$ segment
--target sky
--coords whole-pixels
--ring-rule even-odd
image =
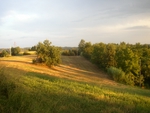
[[[106,43],[117,43],[124,42],[133,44],[137,43],[146,44],[150,44],[150,0],[0,0],[0,48],[7,48],[12,46],[27,47],[31,47],[35,45],[39,42],[42,42],[47,39],[52,43],[52,45],[65,47],[66,46],[73,47],[77,47],[81,39],[84,39],[86,42],[97,43],[101,42]]]

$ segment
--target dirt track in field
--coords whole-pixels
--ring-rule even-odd
[[[62,64],[59,65],[52,68],[50,68],[46,66],[42,65],[38,65],[32,64],[32,59],[36,57],[34,55],[30,55],[28,56],[22,56],[5,58],[1,58],[0,61],[1,64],[6,66],[7,67],[22,70],[25,72],[32,72],[43,73],[52,76],[56,76],[62,78],[66,78],[72,80],[86,82],[94,83],[99,84],[107,84],[116,85],[117,83],[109,79],[107,74],[106,74],[102,71],[95,65],[90,62],[84,58],[80,56],[62,56]]]

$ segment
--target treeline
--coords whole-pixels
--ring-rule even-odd
[[[62,55],[67,56],[77,56],[78,54],[78,50],[76,49],[70,49],[68,50],[64,50],[62,51]]]
[[[0,57],[3,57],[12,56],[10,55],[14,56],[18,55],[21,50],[21,48],[19,47],[11,47],[11,49],[3,49],[0,53]]]
[[[127,84],[131,85],[142,86],[140,87],[146,86],[146,87],[150,86],[150,45],[137,43],[133,45],[134,44],[128,44],[124,42],[119,43],[121,44],[108,43],[110,44],[101,43],[91,44],[91,42],[86,42],[83,40],[81,40],[78,47],[79,47],[79,53],[89,60],[94,63],[99,67],[108,72],[109,75],[116,81]]]
[[[20,48],[19,46],[17,47],[11,47],[11,49],[1,49],[0,52],[0,57],[6,57],[13,56],[17,56],[20,55],[18,56],[23,55],[31,55],[36,54],[37,47],[35,46],[34,46],[30,48]]]

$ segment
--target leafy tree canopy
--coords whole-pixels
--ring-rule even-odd
[[[134,44],[127,44],[124,42],[119,43],[121,44],[117,44],[111,43],[107,44],[101,43],[103,42],[97,43],[92,45],[90,42],[86,42],[82,39],[80,42],[78,47],[80,52],[84,57],[88,59],[94,63],[99,67],[105,71],[109,69],[113,72],[115,72],[115,75],[113,76],[118,77],[122,77],[124,81],[124,83],[132,85],[144,86],[145,85],[150,86],[150,45],[137,43],[133,45]],[[120,73],[120,69],[125,75],[118,74],[118,76],[116,76],[117,73]],[[117,81],[119,81],[122,80],[117,78]],[[110,68],[113,67],[115,68]]]
[[[59,64],[61,61],[61,53],[60,48],[50,45],[53,44],[48,40],[44,40],[43,43],[41,42],[38,43],[36,47],[37,47],[37,51],[38,61],[42,62],[40,63],[45,63],[46,65],[51,67],[51,66]]]
[[[21,50],[20,47],[12,47],[11,50],[11,54],[14,56],[18,55]]]

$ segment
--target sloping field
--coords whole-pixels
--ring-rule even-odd
[[[0,58],[0,113],[150,113],[150,90],[143,89],[135,87],[128,86],[121,84],[115,82],[109,79],[107,75],[101,71],[94,65],[82,57],[78,56],[70,57],[72,56],[62,56],[62,64],[49,69],[46,65],[36,65],[32,64],[32,59],[37,56],[32,55],[27,56],[20,56],[4,58]]]
[[[87,82],[91,82],[99,84],[99,83],[102,84],[102,83],[107,84],[111,84],[116,85],[117,83],[113,81],[108,79],[108,76],[99,69],[93,64],[89,62],[89,61],[84,58],[80,56],[62,56],[62,64],[58,65],[60,66],[55,66],[51,68],[48,67],[43,65],[36,65],[32,64],[32,59],[36,57],[35,55],[27,55],[25,56],[18,56],[14,57],[2,58],[0,60],[2,65],[3,64],[7,66],[7,67],[18,68],[18,69],[30,72],[30,71],[42,73],[63,78],[65,78],[78,81]]]
[[[59,66],[54,67],[54,69],[60,72],[65,74],[65,75],[69,77],[67,78],[73,79],[79,81],[86,82],[101,83],[99,84],[103,83],[116,84],[116,83],[108,79],[108,75],[107,75],[103,72],[96,66],[84,58],[80,56],[62,56],[62,64]]]

